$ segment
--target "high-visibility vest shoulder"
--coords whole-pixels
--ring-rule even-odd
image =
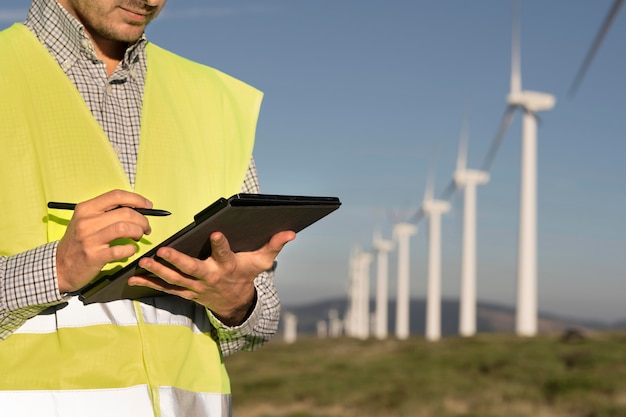
[[[148,416],[220,416],[228,413],[230,397],[229,381],[205,308],[177,297],[165,296],[134,301],[124,300],[86,306],[74,298],[31,319],[0,344],[0,414],[15,416]],[[130,183],[105,133],[90,112],[80,94],[47,51],[24,25],[16,24],[0,33],[0,207],[0,255],[12,255],[61,238],[72,212],[46,208],[48,201],[80,202],[113,189],[131,190]],[[150,219],[152,234],[140,240],[141,253],[191,222],[194,215],[217,198],[239,192],[250,161],[262,93],[248,85],[214,69],[181,58],[154,45],[147,44],[148,69],[145,84],[140,141],[134,191],[150,199],[156,207],[172,211],[172,216]]]

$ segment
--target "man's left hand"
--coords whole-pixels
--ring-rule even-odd
[[[159,277],[136,276],[129,279],[129,285],[141,285],[191,300],[210,309],[216,317],[229,326],[241,324],[255,301],[254,279],[259,274],[270,269],[284,245],[295,238],[296,234],[291,231],[283,231],[274,235],[266,245],[253,252],[232,252],[227,239],[222,233],[216,232],[211,235],[211,256],[205,260],[199,260],[167,247],[160,248],[157,252],[158,256],[175,267],[171,268],[153,258],[142,258],[138,265]]]

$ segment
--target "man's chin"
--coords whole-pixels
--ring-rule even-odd
[[[141,25],[125,23],[123,28],[120,28],[114,35],[113,40],[128,43],[133,43],[140,39],[143,34],[145,29],[145,25]]]

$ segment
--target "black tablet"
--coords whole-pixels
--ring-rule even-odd
[[[210,234],[216,231],[222,232],[228,240],[233,252],[254,251],[266,244],[275,233],[287,230],[298,232],[339,208],[341,203],[337,197],[325,197],[255,194],[237,194],[227,198],[221,198],[196,215],[191,223],[131,263],[112,274],[101,276],[78,292],[80,299],[86,304],[124,299],[129,299],[165,295],[165,293],[144,287],[127,285],[127,281],[132,276],[149,274],[146,270],[139,267],[138,262],[143,257],[155,257],[157,249],[164,246],[172,247],[190,256],[200,259],[206,259],[211,255]]]

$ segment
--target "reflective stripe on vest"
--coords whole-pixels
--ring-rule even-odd
[[[138,301],[123,300],[86,306],[75,299],[37,315],[0,344],[0,409],[12,416],[102,415],[131,416],[227,415],[230,398],[229,381],[204,308],[171,295]],[[11,255],[61,238],[72,212],[47,210],[46,201],[80,202],[114,188],[130,190],[130,185],[108,139],[83,102],[82,97],[38,40],[23,25],[17,24],[0,33],[0,144],[0,203],[4,208],[0,220],[0,255]],[[190,62],[148,43],[148,60],[135,191],[149,198],[155,206],[173,212],[168,218],[150,218],[153,233],[141,240],[142,252],[192,221],[194,215],[216,198],[238,193],[250,160],[261,95],[258,91],[218,71]]]
[[[50,410],[56,410],[55,416],[72,417],[116,417],[120,416],[145,417],[154,417],[147,385],[140,385],[126,388],[99,390],[61,391],[8,391],[1,393],[2,402],[0,406],[3,415],[14,417],[30,417],[51,415]],[[229,415],[230,403],[230,397],[207,393],[191,393],[177,388],[159,388],[161,417],[197,417]]]

